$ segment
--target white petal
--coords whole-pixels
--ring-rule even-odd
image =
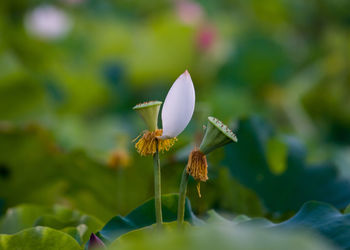
[[[164,102],[162,110],[162,117],[163,135],[159,138],[163,139],[172,138],[178,136],[186,127],[190,121],[192,117],[194,111],[195,101],[195,92],[192,80],[190,75],[187,70],[183,74],[179,76],[170,89]]]

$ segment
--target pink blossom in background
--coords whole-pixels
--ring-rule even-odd
[[[49,5],[42,5],[37,7],[26,15],[24,22],[27,31],[30,35],[45,39],[56,39],[61,38],[66,35],[71,28],[71,22],[68,16],[61,10],[53,6]]]
[[[201,22],[204,16],[204,13],[202,7],[198,3],[184,0],[185,1],[180,1],[176,2],[176,11],[179,18],[182,22],[186,24],[193,25],[197,24]]]
[[[198,44],[199,49],[204,50],[208,50],[212,47],[215,42],[217,35],[217,33],[215,27],[211,25],[204,25],[200,27],[196,38],[197,46]]]

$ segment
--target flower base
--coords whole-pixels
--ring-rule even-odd
[[[151,132],[149,131],[145,131],[142,136],[135,145],[135,147],[140,155],[145,156],[149,155],[153,155],[156,153],[157,143],[157,139],[158,141],[159,152],[169,151],[168,150],[174,145],[177,140],[177,138],[166,139],[164,140],[156,138],[162,135],[162,131],[161,129],[157,129],[157,130]],[[134,140],[136,140],[141,136],[141,134],[139,137]]]

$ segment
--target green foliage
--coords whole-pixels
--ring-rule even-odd
[[[293,217],[283,222],[276,224],[265,219],[257,218],[252,219],[244,215],[238,216],[232,220],[228,220],[222,217],[212,210],[208,214],[209,216],[205,224],[202,220],[200,224],[195,216],[188,217],[188,213],[192,214],[187,205],[186,210],[187,220],[198,225],[205,230],[210,230],[212,224],[226,226],[226,232],[233,237],[237,237],[238,231],[249,229],[253,231],[258,229],[257,233],[262,228],[268,228],[269,233],[275,236],[276,230],[279,232],[296,232],[300,230],[307,232],[308,231],[322,235],[334,244],[344,249],[350,248],[348,240],[350,236],[350,214],[343,215],[335,208],[325,203],[315,202],[307,202],[302,207]],[[154,212],[154,208],[150,202],[154,203],[154,199],[137,208],[124,218],[119,216],[112,219],[104,228],[100,233],[100,237],[110,242],[114,239],[118,239],[110,246],[115,246],[120,244],[128,246],[136,241],[142,242],[149,237],[151,238],[150,242],[156,245],[158,242],[152,242],[152,232],[160,233],[158,229],[150,226],[155,223]],[[165,221],[174,221],[175,218],[170,219],[168,210],[171,206],[176,207],[176,202],[169,201],[177,196],[167,196],[163,197],[163,204],[165,204]],[[235,243],[229,242],[233,245],[238,244],[247,244],[244,239],[237,238]],[[274,245],[279,243],[274,240],[270,241],[274,250]],[[186,227],[186,235],[193,229]],[[172,236],[177,234],[176,230],[172,230]],[[170,244],[165,241],[161,244]],[[225,238],[224,241],[230,241]],[[192,242],[194,245],[198,242]],[[256,245],[254,249],[259,248]],[[146,229],[140,230],[141,227]]]
[[[36,220],[44,214],[52,212],[51,209],[43,206],[31,205],[20,205],[20,206],[7,210],[7,213],[1,218],[0,229],[0,233],[12,234],[20,231],[27,228],[34,226]]]
[[[266,150],[266,154],[267,162],[271,172],[277,175],[281,174],[286,171],[287,165],[287,147],[285,143],[277,138],[271,138],[267,141]]]
[[[123,234],[133,230],[152,225],[156,222],[155,215],[154,199],[147,200],[148,201],[136,208],[124,217],[120,216],[117,216],[111,219],[103,228],[99,233],[98,236],[107,241],[111,242]],[[163,222],[170,222],[175,221],[177,217],[178,194],[172,194],[170,195],[162,195],[162,202]],[[195,224],[201,224],[201,221],[195,217],[192,211],[188,200],[186,200],[185,211],[185,220]]]
[[[113,216],[116,210],[124,213],[131,210],[136,204],[150,196],[151,192],[149,185],[152,179],[152,170],[139,165],[132,168],[118,171],[108,168],[104,165],[89,158],[82,152],[72,152],[67,154],[63,152],[56,146],[48,133],[37,126],[30,126],[23,128],[10,127],[5,127],[0,136],[0,154],[2,173],[0,187],[0,196],[6,200],[5,207],[11,207],[21,203],[35,203],[44,205],[67,204],[84,212],[93,215],[102,220],[107,220]],[[131,177],[137,182],[137,186],[127,180]],[[131,193],[120,192],[126,190]],[[140,163],[146,160],[141,158]]]
[[[165,230],[160,232],[149,228],[141,230],[133,231],[112,244],[110,249],[141,249],[145,250],[152,249],[199,249],[203,250],[210,249],[257,249],[261,250],[266,249],[272,250],[276,249],[313,249],[317,250],[326,249],[336,249],[322,239],[312,234],[293,231],[285,232],[274,232],[261,229],[245,227],[238,227],[223,225],[210,224],[204,227],[190,227],[185,230]]]
[[[277,238],[281,237],[285,240],[301,240],[301,244],[314,243],[320,238],[310,235],[304,238],[300,236],[310,233],[322,235],[335,245],[343,249],[348,249],[350,246],[348,240],[350,233],[350,216],[347,214],[343,215],[336,209],[328,204],[317,202],[306,202],[295,216],[286,221],[276,224],[260,218],[252,218],[242,215],[238,216],[232,220],[228,220],[222,217],[213,211],[210,212],[206,223],[194,228],[187,226],[185,232],[176,230],[166,227],[164,231],[160,232],[157,228],[148,226],[143,229],[134,230],[122,236],[110,245],[113,247],[119,247],[128,249],[132,246],[134,247],[140,244],[140,249],[148,249],[147,244],[154,245],[156,248],[161,246],[170,245],[174,237],[176,238],[181,235],[177,240],[179,244],[184,244],[185,249],[191,249],[190,246],[195,249],[199,248],[198,244],[206,249],[210,249],[210,242],[205,241],[205,237],[200,239],[195,237],[191,238],[190,235],[197,231],[210,231],[215,235],[217,229],[223,234],[220,243],[223,244],[223,249],[235,246],[249,246],[248,237],[240,237],[242,232],[252,234],[250,239],[254,239],[254,243],[250,242],[253,249],[269,249],[267,245],[273,249],[278,249],[278,245],[281,243]],[[267,238],[262,247],[258,245],[260,233],[265,232]],[[135,217],[136,213],[143,215],[143,213],[136,210],[133,212]],[[145,218],[142,216],[138,219],[141,224]],[[293,243],[290,247],[295,247],[297,243]],[[204,241],[208,245],[201,245]],[[192,239],[190,242],[184,239]],[[304,241],[310,238],[310,242]],[[210,239],[216,238],[212,235]],[[146,246],[141,247],[142,244],[146,244]],[[138,223],[134,219],[133,223]],[[300,235],[300,231],[305,232]],[[287,235],[292,238],[286,237]],[[196,241],[201,240],[201,242]]]
[[[34,205],[21,205],[17,207],[9,209],[2,219],[0,221],[0,234],[13,234],[29,228],[39,226],[48,227],[62,231],[72,236],[81,244],[85,244],[89,238],[91,233],[97,231],[102,227],[102,223],[97,219],[93,217],[85,215],[78,211],[71,210],[63,207],[57,206],[52,208]]]
[[[333,79],[321,82],[311,88],[303,99],[303,105],[310,114],[313,119],[319,123],[323,123],[323,129],[329,138],[343,144],[348,144],[350,140],[350,134],[348,130],[350,123],[350,112],[343,112],[346,110],[350,110],[350,105],[348,102],[348,96],[345,94],[349,91],[350,87],[348,83],[339,81],[336,79]],[[333,84],[328,84],[330,80]]]
[[[107,221],[117,213],[125,214],[152,195],[152,174],[151,159],[138,156],[135,156],[130,167],[117,170],[108,168],[103,164],[92,159],[84,153],[78,151],[67,153],[61,151],[57,146],[49,133],[42,128],[35,125],[23,127],[8,125],[1,130],[0,137],[0,175],[2,182],[0,182],[0,196],[6,199],[5,208],[12,207],[22,203],[34,203],[51,206],[55,204],[69,205],[85,213],[93,215],[103,221]],[[247,189],[231,178],[225,168],[215,169],[210,175],[210,181],[202,187],[205,199],[200,199],[195,188],[196,182],[190,181],[188,196],[195,202],[194,212],[202,214],[217,204],[224,209],[255,216],[263,214],[260,202],[255,193]],[[185,162],[175,166],[165,165],[162,171],[164,177],[167,181],[163,183],[163,193],[170,193],[177,192],[178,188],[180,175]],[[208,158],[213,160],[213,167],[218,164],[215,158]]]
[[[327,238],[331,241],[336,245],[343,249],[349,249],[350,247],[349,241],[347,240],[350,236],[350,214],[342,214],[336,209],[330,205],[325,203],[315,202],[306,202],[301,208],[295,216],[284,222],[278,224],[268,223],[264,223],[262,224],[260,219],[246,219],[237,225],[243,225],[247,226],[250,225],[259,226],[270,228],[274,230],[291,230],[306,229],[314,231],[322,235]]]
[[[34,249],[41,250],[59,250],[63,249],[72,250],[80,250],[82,249],[76,241],[76,240],[67,234],[57,230],[51,228],[38,226],[39,227],[30,228],[22,231],[16,234],[10,235],[0,235],[0,248],[4,250],[14,250],[12,249],[30,250]]]
[[[11,75],[3,79],[0,78],[0,113],[3,119],[12,119],[18,116],[24,115],[33,112],[40,107],[44,101],[44,90],[40,85],[36,84],[34,79],[29,74],[24,72],[22,72],[15,74]]]
[[[344,213],[345,214],[349,214],[350,212],[350,205],[349,205],[345,208]]]
[[[349,69],[350,45],[349,26],[349,0],[286,1],[282,0],[162,1],[115,0],[111,1],[77,0],[48,1],[0,0],[0,150],[0,249],[81,249],[91,233],[100,231],[99,236],[108,242],[118,238],[111,247],[121,249],[318,249],[332,249],[329,241],[341,248],[348,248],[350,200],[349,163],[338,152],[348,155],[350,135]],[[172,82],[186,69],[190,71],[196,90],[196,114],[172,150],[162,157],[162,194],[177,193],[181,174],[186,164],[189,152],[200,138],[203,124],[208,116],[214,115],[233,126],[233,120],[240,120],[235,128],[239,142],[208,155],[208,182],[201,184],[202,198],[198,197],[195,180],[189,179],[186,218],[189,223],[184,231],[178,231],[173,222],[176,218],[177,195],[164,195],[163,200],[166,231],[161,232],[154,230],[153,182],[151,158],[143,158],[134,153],[132,139],[138,136],[145,126],[130,109],[141,101],[161,100]],[[39,6],[50,6],[64,14],[72,26],[67,33],[55,38],[37,36],[29,31],[28,16]],[[281,131],[295,135],[307,145],[308,152],[294,137],[281,135]],[[277,132],[265,123],[264,119],[271,121]],[[336,207],[314,202],[310,200],[327,202]],[[311,234],[302,232],[298,227],[311,230]],[[263,119],[250,118],[258,113]],[[52,24],[46,15],[44,24]],[[338,213],[347,206],[344,215]],[[335,160],[336,166],[327,160]]]
[[[259,118],[253,117],[254,118],[244,119],[239,122],[237,136],[239,139],[240,143],[236,145],[228,145],[226,148],[226,156],[224,162],[229,168],[232,175],[244,185],[249,188],[253,189],[263,201],[265,206],[271,211],[282,212],[294,211],[298,210],[303,203],[309,200],[316,200],[330,203],[341,209],[345,208],[350,202],[350,182],[339,177],[335,166],[327,163],[320,164],[319,166],[311,166],[307,164],[305,159],[306,155],[305,148],[297,141],[293,138],[287,136],[284,141],[288,149],[287,166],[284,172],[277,175],[270,169],[267,155],[269,139],[273,138],[273,129]]]
[[[227,82],[258,88],[267,83],[282,83],[290,76],[292,69],[291,62],[287,55],[285,50],[279,44],[267,37],[257,34],[248,34],[241,39],[238,43],[236,51],[232,54],[227,63],[220,72],[220,76]],[[249,71],[245,70],[249,67]]]

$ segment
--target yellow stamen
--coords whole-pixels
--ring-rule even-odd
[[[194,149],[190,154],[187,165],[187,173],[193,176],[194,179],[197,180],[205,182],[208,178],[207,173],[207,166],[208,168],[206,157],[200,150],[196,149]]]
[[[142,136],[135,145],[135,147],[140,155],[145,156],[149,155],[153,155],[156,151],[156,142],[158,139],[158,148],[159,152],[161,152],[168,151],[174,144],[177,140],[176,136],[175,138],[174,138],[162,140],[157,138],[157,137],[162,135],[162,129],[158,129],[152,132],[148,131],[144,131]],[[137,140],[141,135],[134,139]]]
[[[200,186],[200,182],[198,181],[196,188],[197,188],[197,192],[200,199],[201,197]]]
[[[190,153],[187,165],[187,173],[191,175],[194,179],[198,181],[197,187],[197,191],[200,198],[201,197],[200,188],[200,181],[205,182],[208,180],[207,171],[208,166],[206,157],[204,153],[197,149],[195,149]]]

